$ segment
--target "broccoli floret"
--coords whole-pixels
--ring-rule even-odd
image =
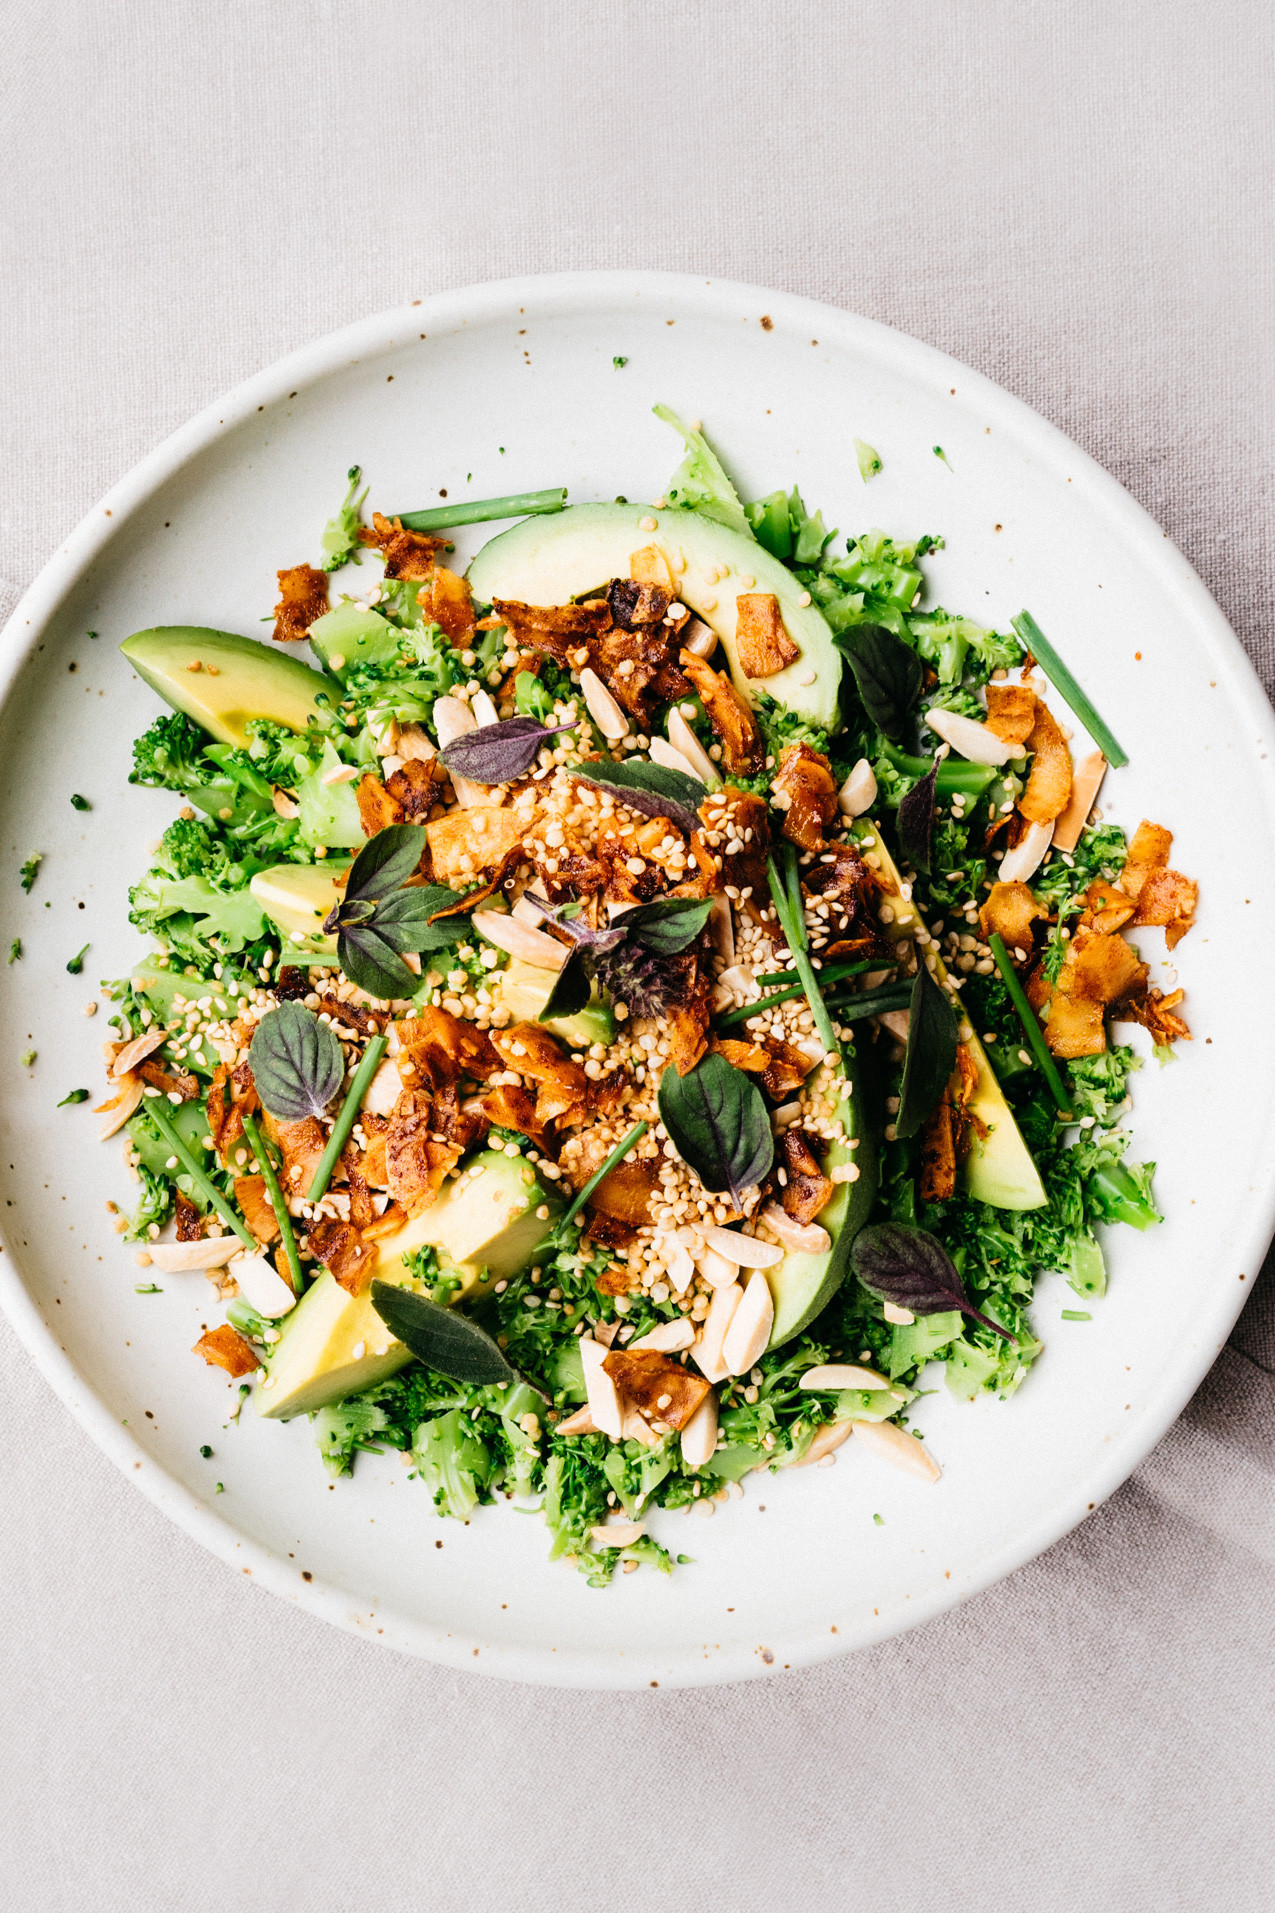
[[[125,1241],[146,1240],[151,1224],[163,1226],[171,1215],[174,1203],[174,1187],[168,1178],[155,1173],[144,1162],[137,1165],[143,1191],[142,1198],[125,1234]]]
[[[315,1439],[326,1467],[332,1475],[337,1476],[350,1472],[356,1449],[374,1447],[371,1438],[390,1428],[390,1418],[372,1393],[368,1394],[353,1396],[320,1409],[314,1416]]]
[[[361,477],[360,468],[356,465],[348,471],[349,487],[345,498],[337,513],[327,524],[321,540],[324,554],[322,569],[330,573],[350,562],[361,563],[358,536],[360,510],[366,496],[366,491],[356,500],[354,495]]]
[[[313,769],[318,740],[301,737],[286,727],[268,720],[254,719],[248,721],[246,728],[250,739],[247,756],[255,770],[271,785],[292,789]]]
[[[208,740],[204,731],[183,713],[165,713],[133,745],[133,768],[128,779],[133,783],[185,792],[193,785],[206,781],[206,768],[202,762],[202,755]]]

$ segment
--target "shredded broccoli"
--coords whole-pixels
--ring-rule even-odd
[[[735,488],[718,458],[697,424],[688,426],[667,406],[658,403],[653,409],[656,415],[675,429],[684,440],[687,451],[667,489],[669,505],[693,509],[737,531],[751,536],[752,528]]]
[[[1099,1054],[1072,1060],[1068,1065],[1071,1109],[1076,1118],[1092,1117],[1097,1126],[1109,1127],[1120,1113],[1127,1093],[1128,1077],[1143,1065],[1131,1047],[1114,1045]]]

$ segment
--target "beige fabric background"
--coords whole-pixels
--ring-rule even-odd
[[[1076,438],[1124,481],[1193,560],[1272,683],[1271,367],[1274,38],[1268,0],[602,0],[364,0],[7,0],[3,33],[0,578],[20,588],[105,486],[216,392],[313,336],[396,301],[516,271],[651,265],[747,279],[835,301],[931,341],[1005,384]],[[704,1693],[606,1697],[507,1688],[395,1658],[275,1602],[204,1554],[130,1490],[73,1424],[0,1323],[1,1898],[25,1913],[202,1913],[245,1901],[269,1913],[508,1907],[519,1913],[676,1908],[1040,1909],[1045,1913],[1270,1907],[1275,1873],[1275,1284],[1267,1278],[1201,1395],[1135,1478],[1082,1529],[1001,1586],[907,1638],[819,1671]]]

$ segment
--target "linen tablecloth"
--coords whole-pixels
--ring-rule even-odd
[[[877,0],[613,0],[443,6],[424,0],[205,0],[11,0],[5,18],[0,577],[8,605],[102,490],[215,393],[316,334],[409,297],[515,272],[639,265],[745,279],[827,299],[930,341],[1001,382],[1075,437],[1130,488],[1198,567],[1271,684],[1271,404],[1273,36],[1266,0]],[[1085,1526],[998,1587],[895,1643],[805,1673],[715,1691],[628,1696],[547,1693],[459,1676],[378,1651],[253,1590],[166,1522],[95,1451],[0,1324],[1,1898],[24,1913],[432,1908],[795,1910],[817,1902],[884,1913],[1022,1907],[1078,1913],[1272,1905],[1275,1761],[1275,1283],[1265,1274],[1212,1376],[1146,1464]]]

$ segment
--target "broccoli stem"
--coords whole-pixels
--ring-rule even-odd
[[[234,1232],[251,1252],[257,1252],[258,1244],[245,1223],[238,1217],[226,1199],[216,1187],[179,1134],[160,1098],[147,1098],[145,1111],[193,1181],[221,1218]]]
[[[996,768],[948,758],[939,763],[935,788],[939,794],[950,795],[959,791],[976,797],[982,794],[999,774]],[[930,761],[910,756],[887,742],[883,746],[883,754],[895,769],[907,776],[918,779],[928,774],[933,767]]]
[[[560,1222],[555,1233],[560,1237],[572,1222],[593,1192],[601,1182],[623,1159],[647,1131],[650,1125],[645,1121],[640,1121],[620,1142],[576,1196]]]
[[[245,1112],[242,1117],[243,1127],[260,1168],[269,1198],[279,1226],[282,1244],[294,1290],[299,1297],[303,1293],[304,1281],[293,1228],[282,1189],[253,1116]]]
[[[355,1122],[361,1102],[388,1046],[388,1038],[381,1034],[370,1041],[342,1106],[307,1194],[307,1202],[317,1203],[325,1193],[338,1160]]]
[[[409,530],[431,532],[467,525],[523,516],[555,513],[565,508],[567,487],[558,487],[540,491],[517,494],[486,500],[477,500],[399,515],[402,526]]]
[[[1063,1116],[1070,1120],[1072,1114],[1069,1095],[1046,1043],[1040,1024],[1022,989],[1003,941],[994,931],[989,938],[989,947],[1034,1054],[1041,1067],[1056,1104]]]

